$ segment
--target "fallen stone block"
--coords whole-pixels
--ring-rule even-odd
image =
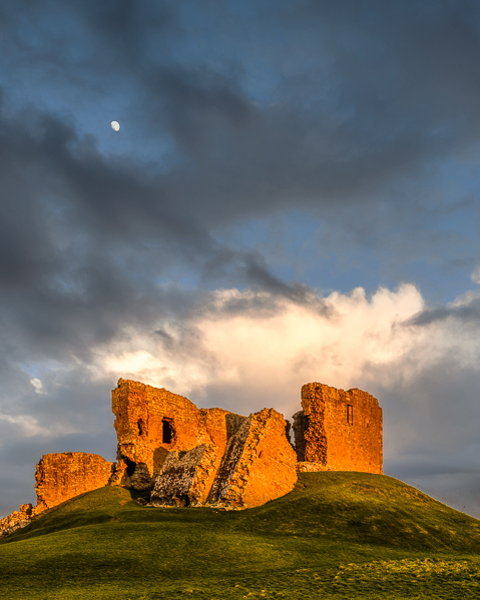
[[[221,457],[218,447],[212,444],[203,444],[187,451],[173,451],[169,453],[156,480],[150,502],[155,506],[199,506],[205,504],[216,474],[220,465]]]
[[[208,498],[208,504],[228,508],[247,508],[262,505],[269,501],[282,496],[292,490],[297,479],[296,468],[296,455],[286,435],[287,424],[282,415],[273,409],[265,409],[247,418],[229,441],[217,475]]]

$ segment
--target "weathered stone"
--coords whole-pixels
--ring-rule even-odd
[[[327,466],[317,462],[312,462],[302,461],[297,463],[296,468],[298,472],[316,472],[334,470]]]
[[[112,410],[116,417],[114,425],[117,432],[118,444],[117,457],[119,461],[114,483],[135,487],[137,489],[151,489],[161,470],[168,453],[174,450],[187,451],[203,444],[214,444],[221,455],[229,438],[245,418],[219,408],[199,409],[188,399],[170,392],[165,389],[160,389],[134,381],[120,379],[117,388],[112,391]]]
[[[382,473],[383,453],[382,411],[374,397],[357,389],[343,391],[316,382],[302,387],[302,410],[294,415],[295,452],[289,440],[289,424],[274,409],[265,409],[246,418],[219,408],[199,409],[184,397],[137,382],[120,379],[117,387],[112,393],[112,403],[118,440],[116,466],[97,455],[81,453],[47,454],[37,466],[36,485],[38,503],[35,508],[25,505],[0,522],[0,537],[18,529],[43,512],[78,495],[108,484],[130,486],[140,490],[153,490],[150,501],[157,506],[191,506],[210,505],[227,508],[245,508],[257,506],[288,493],[293,487],[299,471],[348,470]]]
[[[197,409],[187,398],[135,382],[120,380],[118,388],[113,391],[113,411],[116,416],[115,424],[119,440],[118,455],[120,462],[117,472],[117,482],[146,490],[155,478],[151,502],[158,506],[196,506],[211,502],[240,507],[258,505],[292,490],[296,477],[295,466],[296,456],[286,436],[286,421],[277,413],[269,409],[247,418],[219,409]],[[169,423],[168,436],[164,435],[164,421]],[[136,480],[138,468],[142,472],[141,481]],[[161,460],[155,461],[155,455],[161,456]]]
[[[107,461],[97,454],[78,453],[57,453],[44,455],[38,464],[35,477],[36,481],[37,506],[35,511],[39,512],[57,505],[78,495],[104,486],[108,484],[115,464]]]
[[[23,504],[18,511],[14,511],[13,513],[2,519],[0,519],[0,539],[29,524],[32,518],[33,509],[31,504]]]
[[[169,453],[156,480],[155,486],[151,496],[151,503],[155,506],[199,506],[205,504],[216,474],[220,465],[221,457],[218,447],[213,444],[203,444],[188,451],[173,451]]]
[[[383,429],[382,410],[374,397],[367,393],[357,389],[347,391],[336,389],[320,383],[310,383],[302,387],[302,411],[294,415],[294,429],[299,471],[328,470],[361,471],[381,474],[383,465]]]
[[[262,505],[268,501],[282,496],[292,490],[297,479],[296,470],[296,455],[286,435],[286,422],[280,414],[273,409],[264,409],[245,420],[236,433],[229,441],[219,470],[208,499],[208,503],[220,506],[242,508],[247,508]]]

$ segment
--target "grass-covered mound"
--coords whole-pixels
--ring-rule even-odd
[[[242,513],[234,526],[249,529],[255,519],[255,530],[265,534],[285,536],[294,535],[305,538],[322,536],[340,542],[370,544],[414,550],[420,549],[440,551],[480,552],[480,522],[448,507],[398,480],[385,476],[346,472],[302,473],[293,492],[282,498],[251,511]]]
[[[97,599],[135,600],[184,598],[188,596],[212,599],[263,598],[480,598],[480,522],[441,504],[399,481],[384,476],[340,472],[301,474],[298,485],[292,493],[257,509],[227,512],[204,508],[164,509],[142,507],[124,488],[103,488],[72,500],[0,542],[1,599]]]

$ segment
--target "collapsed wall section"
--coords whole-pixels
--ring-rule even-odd
[[[200,506],[205,504],[220,464],[221,458],[218,447],[213,444],[203,444],[188,451],[173,451],[169,453],[156,480],[150,499],[151,504],[155,506]]]
[[[97,454],[77,453],[71,452],[67,453],[55,453],[44,455],[37,466],[35,478],[36,482],[35,488],[37,496],[37,502],[36,513],[53,507],[78,495],[107,485],[114,469],[116,463],[110,463]]]
[[[246,508],[262,505],[268,501],[282,496],[292,490],[297,479],[296,468],[296,455],[286,435],[286,421],[275,409],[264,409],[246,419],[229,441],[207,503],[219,506]]]
[[[170,451],[187,451],[202,444],[215,445],[222,455],[229,436],[233,434],[245,418],[219,408],[199,409],[188,399],[168,391],[134,381],[120,379],[116,388],[112,392],[112,410],[115,415],[114,426],[117,432],[118,443],[117,456],[119,461],[114,482],[123,485],[130,485],[138,489],[151,489]]]
[[[318,383],[312,383],[302,386],[302,401],[303,411],[295,415],[294,424],[299,470],[336,470],[359,471],[382,474],[383,470],[383,423],[382,410],[379,406],[378,400],[366,392],[356,389],[346,391]]]
[[[20,506],[19,511],[14,511],[6,517],[0,520],[0,539],[27,525],[31,522],[33,514],[33,509],[31,504],[24,504]]]

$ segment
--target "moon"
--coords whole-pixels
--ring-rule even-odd
[[[120,129],[120,124],[116,121],[115,120],[111,122],[111,128],[115,131],[119,131]]]

